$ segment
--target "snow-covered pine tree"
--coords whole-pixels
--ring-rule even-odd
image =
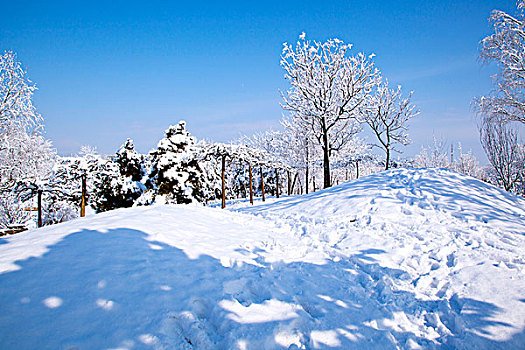
[[[150,153],[152,160],[152,170],[150,177],[156,185],[158,195],[165,197],[166,203],[171,203],[186,204],[194,202],[204,202],[208,199],[210,185],[208,179],[201,166],[199,161],[200,157],[200,147],[197,146],[196,139],[186,129],[186,121],[180,121],[177,125],[171,126],[167,129],[165,138],[159,141],[157,148]]]
[[[131,207],[147,188],[141,181],[145,172],[143,168],[143,157],[139,153],[135,151],[132,139],[127,139],[117,152],[115,156],[111,159],[102,160],[99,165],[97,174],[92,174],[94,183],[93,206],[99,212],[120,208]]]
[[[121,175],[128,177],[133,181],[139,181],[143,178],[144,174],[143,166],[142,165],[143,161],[143,157],[136,151],[134,147],[133,140],[128,138],[126,141],[117,152],[114,160],[119,166]]]

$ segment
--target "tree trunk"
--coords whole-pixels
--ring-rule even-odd
[[[356,178],[359,179],[359,161],[360,160],[356,161]]]
[[[222,208],[225,208],[225,166],[226,158],[224,154],[222,157]]]
[[[294,190],[295,185],[299,174],[299,172],[297,172],[294,177],[291,187],[291,191],[290,193],[292,194]]]
[[[250,197],[250,202],[253,206],[253,187],[252,182],[253,184],[252,175],[252,168],[250,163],[249,166],[249,179],[250,185],[249,183]]]
[[[331,187],[330,178],[330,168],[328,151],[327,150],[323,150],[323,161],[324,181],[324,188],[328,188]]]
[[[390,157],[390,149],[387,148],[386,151],[386,166],[385,170],[388,170],[389,169]]]
[[[265,197],[264,180],[263,173],[263,169],[261,166],[260,170],[261,182],[262,196],[262,200],[263,202],[265,201]]]
[[[306,144],[306,159],[305,178],[305,193],[308,194],[309,192],[308,184],[309,182],[309,154],[308,141]]]
[[[288,187],[287,191],[288,195],[291,195],[291,181],[290,172],[291,171],[287,170],[287,177],[288,183]]]
[[[42,192],[43,192],[40,188],[37,193],[37,199],[38,217],[38,227],[42,227]]]
[[[276,198],[279,198],[279,174],[278,169],[275,169],[276,177]]]
[[[81,200],[80,217],[85,217],[86,198],[87,191],[86,188],[86,174],[83,174],[82,177],[82,191]]]
[[[322,120],[322,128],[323,136],[322,134],[323,142],[323,160],[324,182],[324,188],[328,188],[331,187],[331,183],[330,172],[329,148],[328,135],[328,130],[326,130],[326,122],[324,117]]]

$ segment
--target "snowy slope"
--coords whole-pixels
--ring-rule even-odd
[[[525,201],[472,178],[444,170],[395,170],[374,175],[302,197],[291,197],[269,204],[226,210],[193,206],[164,206],[123,209],[54,226],[22,233],[0,241],[0,319],[6,331],[0,333],[0,349],[213,349],[421,348],[525,348]]]

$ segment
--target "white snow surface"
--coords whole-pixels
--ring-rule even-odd
[[[273,199],[251,206],[245,200],[229,206],[230,210],[197,206],[164,205],[121,209],[0,239],[0,321],[4,329],[0,334],[0,349],[297,349],[370,348],[393,349],[446,348],[525,349],[525,200],[470,177],[442,169],[401,169],[379,173],[308,195]]]

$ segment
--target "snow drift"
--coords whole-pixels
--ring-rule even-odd
[[[380,173],[305,196],[284,198],[273,203],[244,207],[240,204],[232,211],[194,206],[164,206],[123,209],[23,233],[0,240],[0,319],[6,330],[0,333],[0,348],[113,349],[211,349],[426,348],[523,348],[525,341],[525,235],[525,201],[475,179],[445,170],[436,169],[410,170],[403,169]]]

